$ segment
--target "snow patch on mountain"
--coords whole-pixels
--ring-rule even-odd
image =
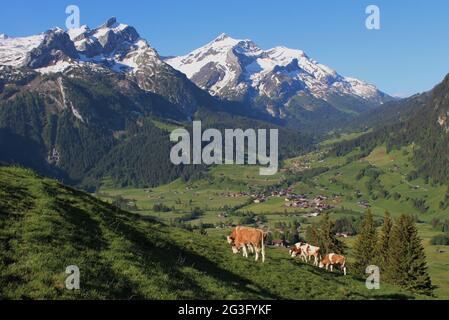
[[[10,66],[17,67],[21,66],[25,61],[28,53],[32,50],[36,48],[41,44],[44,39],[44,34],[26,37],[12,38],[3,34],[0,38],[0,65],[6,65]]]
[[[62,98],[62,105],[64,110],[68,109],[70,106],[70,109],[75,117],[83,123],[85,123],[85,122],[79,111],[75,108],[72,102],[68,99],[67,98],[65,89],[62,78],[61,77],[57,79],[57,81]]]
[[[46,74],[59,73],[65,72],[67,69],[71,68],[74,64],[73,62],[65,61],[57,61],[56,64],[41,68],[35,70],[38,72],[42,74]]]

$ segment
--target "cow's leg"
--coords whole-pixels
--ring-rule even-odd
[[[248,254],[246,246],[247,245],[243,245],[242,247],[243,255],[245,258],[248,258]]]
[[[307,255],[303,252],[302,251],[301,257],[303,261],[303,262],[307,262]]]
[[[255,255],[256,253],[255,261],[257,262],[259,258],[259,253],[260,249],[257,247],[255,247]]]
[[[347,274],[347,268],[345,267],[344,266],[343,270],[345,277]]]
[[[265,261],[265,247],[263,243],[262,244],[261,252],[262,256],[262,263],[266,262]]]
[[[331,265],[330,268],[331,272],[333,272],[333,265]]]

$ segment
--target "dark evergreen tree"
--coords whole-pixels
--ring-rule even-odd
[[[433,289],[428,271],[424,249],[416,227],[412,217],[408,215],[402,215],[393,228],[390,244],[388,262],[387,277],[391,283],[395,284],[413,292],[430,295]]]
[[[326,213],[323,217],[320,223],[320,227],[318,233],[318,245],[321,249],[321,254],[323,255],[331,253],[342,254],[344,253],[344,245],[336,236],[334,231],[335,223],[330,219],[329,214]]]
[[[372,210],[368,210],[364,218],[360,232],[356,240],[354,247],[354,253],[355,261],[353,267],[354,272],[359,275],[364,276],[366,268],[374,263],[376,255],[377,235],[376,228],[373,215],[371,211]]]
[[[306,241],[310,244],[315,245],[319,245],[320,241],[319,237],[319,233],[318,229],[314,226],[308,226],[306,230]]]
[[[376,253],[376,259],[375,257],[376,265],[380,266],[381,273],[383,273],[387,276],[386,270],[388,269],[389,262],[388,262],[390,243],[393,226],[393,220],[391,219],[390,212],[386,211],[380,236],[377,244]]]

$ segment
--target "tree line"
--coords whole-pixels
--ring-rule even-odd
[[[416,227],[414,217],[409,215],[402,215],[395,221],[391,218],[390,214],[386,212],[381,230],[378,232],[371,209],[365,215],[360,233],[357,238],[354,247],[354,263],[352,268],[357,275],[364,276],[367,267],[371,265],[379,266],[381,274],[381,280],[401,287],[405,289],[416,293],[428,295],[432,294],[433,288],[429,274],[423,246]]]
[[[350,266],[354,273],[361,277],[366,276],[366,270],[368,266],[379,266],[381,274],[381,281],[399,286],[411,292],[428,295],[432,294],[433,288],[429,274],[424,249],[415,224],[417,219],[410,215],[401,215],[395,222],[386,211],[381,230],[370,209],[368,210],[362,221],[353,249],[354,260]],[[346,246],[336,235],[335,231],[336,223],[330,219],[329,215],[325,214],[319,223],[308,227],[306,231],[306,241],[319,247],[323,256],[330,253],[345,254]]]

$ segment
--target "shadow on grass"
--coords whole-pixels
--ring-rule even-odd
[[[157,264],[161,270],[170,271],[170,276],[173,277],[169,290],[173,290],[178,292],[187,289],[195,291],[195,299],[207,299],[215,295],[213,292],[209,292],[196,281],[179,270],[180,264],[179,258],[182,257],[183,262],[183,266],[190,265],[194,265],[196,270],[209,276],[226,285],[247,293],[250,297],[259,298],[280,299],[281,297],[273,294],[256,284],[236,274],[222,268],[214,262],[206,258],[179,246],[169,241],[159,239],[157,243],[152,240],[142,232],[131,226],[124,223],[119,223],[115,225],[117,234],[124,237],[134,244],[139,252],[147,263]],[[160,233],[160,228],[153,229],[154,233]],[[146,228],[152,229],[150,223]],[[247,288],[250,286],[257,289]]]
[[[192,276],[180,270],[184,267],[191,267],[199,273],[213,278],[218,282],[217,286],[228,287],[230,292],[234,290],[244,294],[248,297],[259,298],[278,299],[282,297],[271,293],[257,284],[221,267],[216,263],[183,247],[176,244],[168,237],[169,233],[167,229],[152,221],[147,221],[137,214],[128,213],[77,190],[65,187],[68,197],[82,197],[84,202],[92,206],[92,212],[87,212],[76,207],[76,203],[70,203],[70,199],[57,199],[57,205],[67,212],[65,216],[72,224],[80,227],[79,239],[84,239],[81,245],[96,250],[106,250],[107,241],[101,235],[101,224],[104,224],[106,228],[117,236],[126,240],[132,245],[131,251],[143,264],[138,266],[140,271],[148,278],[154,277],[154,271],[165,273],[167,280],[162,285],[167,292],[174,292],[179,298],[188,299],[193,298],[198,299],[223,298],[225,297],[217,297],[215,292],[210,292]],[[150,298],[137,291],[140,285],[136,283],[132,291],[129,287],[126,291],[132,298]],[[157,270],[149,270],[150,266]]]

